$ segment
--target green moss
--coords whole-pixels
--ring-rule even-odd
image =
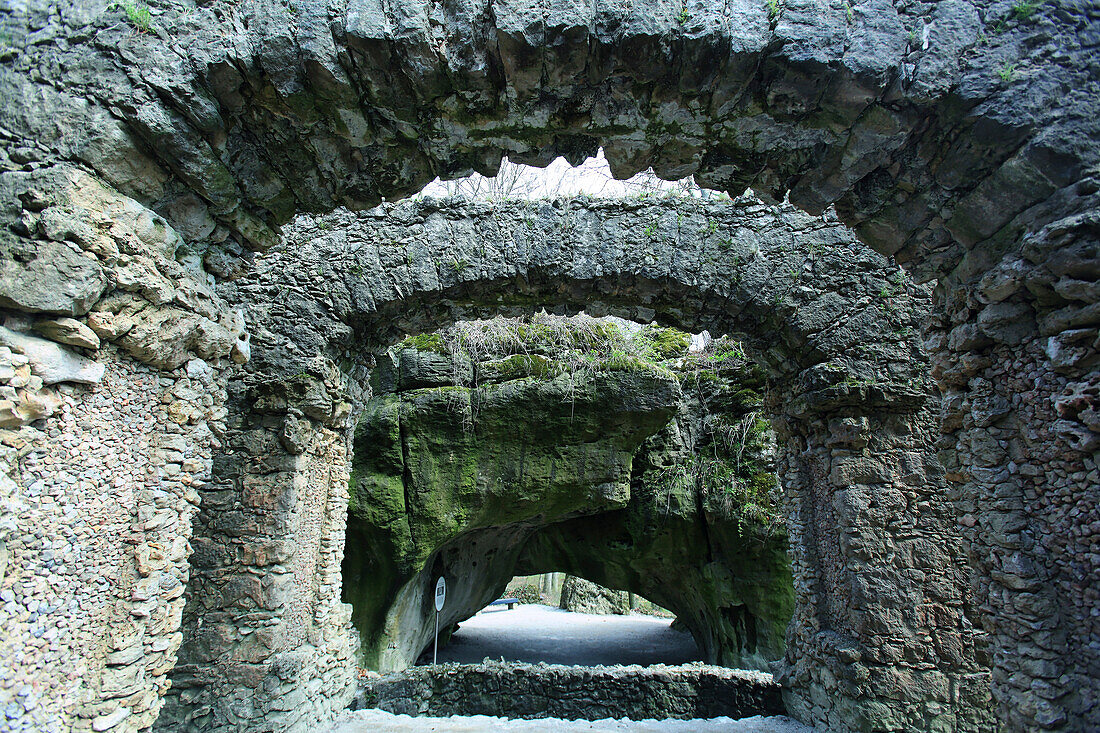
[[[487,371],[495,371],[507,378],[535,377],[544,378],[552,377],[562,373],[562,368],[560,364],[544,356],[537,354],[516,354],[500,360],[489,362],[482,367]]]
[[[551,379],[563,374],[576,375],[583,372],[618,371],[651,371],[670,376],[667,363],[686,354],[691,336],[675,329],[648,326],[637,332],[626,333],[612,322],[583,317],[569,319],[538,314],[527,318],[513,319],[500,318],[462,323],[434,334],[426,334],[405,339],[400,347],[465,355],[474,363],[482,366],[483,376],[490,380],[530,377]]]
[[[718,370],[712,369],[695,369],[687,371],[681,371],[676,375],[683,385],[697,385],[709,383],[713,384],[719,380]]]
[[[426,333],[408,337],[399,345],[403,348],[410,348],[438,353],[450,353],[443,339],[439,333]]]
[[[721,363],[729,361],[744,361],[748,359],[741,343],[732,339],[725,337],[721,337],[713,342],[711,348],[706,355],[707,360],[714,363]]]
[[[645,339],[650,343],[654,357],[659,360],[668,360],[682,355],[686,353],[691,343],[691,335],[677,329],[649,326],[641,332],[641,337]]]

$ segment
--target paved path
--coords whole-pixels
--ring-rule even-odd
[[[690,633],[670,630],[671,620],[646,615],[610,616],[573,613],[544,605],[522,604],[509,611],[504,607],[494,607],[462,623],[449,644],[439,649],[439,662],[479,663],[485,658],[572,665],[679,664],[702,659]]]
[[[700,720],[634,721],[605,719],[598,721],[562,721],[558,719],[516,720],[482,716],[456,716],[448,718],[411,717],[403,715],[395,715],[379,710],[362,710],[345,713],[328,733],[501,733],[532,733],[548,731],[555,733],[812,733],[812,729],[784,717],[756,717],[734,720],[727,718]]]

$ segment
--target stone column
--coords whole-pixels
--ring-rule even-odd
[[[915,395],[888,395],[873,385],[839,384],[789,402],[791,410],[776,423],[784,458],[780,469],[787,503],[797,604],[781,674],[788,711],[799,720],[833,730],[991,730],[988,674],[980,662],[979,638],[971,623],[967,594],[968,568],[934,448],[934,413]]]
[[[1034,232],[1020,252],[1011,254],[966,287],[943,285],[938,295],[945,316],[934,325],[928,341],[933,353],[933,374],[944,394],[941,426],[945,436],[941,456],[976,572],[975,593],[990,640],[993,668],[992,693],[1003,730],[1095,730],[1100,728],[1100,501],[1100,377],[1098,352],[1100,246],[1083,218],[1070,217]]]
[[[350,607],[340,602],[340,572],[347,512],[348,444],[343,427],[348,405],[332,398],[339,386],[305,374],[299,377],[260,384],[235,396],[235,409],[225,448],[215,459],[214,483],[203,494],[202,512],[197,527],[181,660],[173,674],[174,687],[158,724],[159,730],[200,729],[206,731],[300,731],[329,719],[350,702],[355,678],[354,654],[357,638],[350,625]]]

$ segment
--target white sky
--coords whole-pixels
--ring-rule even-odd
[[[602,147],[595,157],[591,157],[575,168],[561,156],[544,168],[512,163],[505,157],[499,175],[489,179],[476,173],[468,177],[451,181],[441,181],[438,177],[425,187],[419,195],[433,197],[461,195],[477,198],[537,199],[558,196],[588,195],[602,197],[621,197],[639,195],[645,193],[687,195],[709,197],[720,193],[699,188],[690,177],[677,181],[663,181],[650,170],[623,181],[614,180]]]

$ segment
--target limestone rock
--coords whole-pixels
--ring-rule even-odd
[[[34,330],[49,339],[65,345],[75,346],[94,350],[100,348],[100,339],[93,330],[86,325],[72,318],[61,318],[38,321],[34,325]]]
[[[14,401],[6,399],[0,399],[0,428],[7,429],[20,427],[24,422],[22,416],[17,413],[17,406]]]
[[[120,707],[109,713],[95,717],[92,721],[92,729],[98,732],[107,731],[113,729],[130,715],[130,710],[125,707]]]
[[[95,259],[65,242],[17,239],[0,244],[0,306],[28,312],[76,316],[85,314],[103,292],[108,282],[103,269]]]
[[[41,378],[44,384],[52,384],[64,382],[95,384],[102,380],[105,368],[99,363],[75,354],[50,341],[21,334],[0,326],[0,343],[26,356],[35,375]]]
[[[175,369],[195,356],[205,359],[228,356],[237,340],[229,330],[217,323],[203,317],[171,306],[158,308],[146,308],[133,316],[133,325],[118,338],[118,343],[131,354],[143,362],[168,369]]]
[[[61,401],[56,395],[46,391],[32,392],[28,390],[22,390],[19,394],[20,400],[15,412],[24,424],[49,417],[59,409]]]
[[[624,591],[615,591],[575,576],[570,575],[565,578],[562,588],[560,604],[561,608],[572,612],[605,615],[624,615],[630,613],[628,594]]]
[[[1027,335],[1035,332],[1034,311],[1027,305],[1022,303],[998,302],[987,306],[978,314],[977,325],[981,332],[995,341],[1011,345],[1019,344]]]
[[[683,617],[709,660],[762,668],[780,655],[793,598],[783,532],[763,529],[763,517],[738,519],[738,500],[726,491],[727,483],[696,485],[692,441],[707,433],[688,393],[739,422],[752,403],[762,375],[734,357],[699,376],[688,370],[684,387],[671,365],[613,355],[601,368],[561,367],[551,346],[599,336],[542,336],[556,332],[540,320],[514,326],[527,339],[511,356],[487,345],[470,370],[487,380],[474,386],[455,385],[454,357],[436,338],[413,338],[394,348],[372,383],[389,386],[368,403],[357,427],[344,571],[365,665],[382,669],[404,668],[429,640],[427,620],[419,615],[433,557],[445,558],[442,571],[463,578],[462,591],[449,595],[443,625],[470,615],[504,589],[493,586],[499,579],[554,570],[584,574],[608,587],[628,588]],[[737,480],[760,488],[763,504],[775,482],[758,425],[750,419],[742,428],[746,474]],[[689,341],[649,327],[640,331],[673,360],[687,351]],[[286,419],[280,441],[291,454],[301,451],[296,420]],[[723,462],[705,468],[734,480]],[[415,373],[402,367],[406,359],[417,366]],[[735,629],[753,627],[751,639]],[[472,343],[492,343],[474,334]],[[427,372],[436,386],[424,387]],[[390,600],[382,588],[396,589]]]

